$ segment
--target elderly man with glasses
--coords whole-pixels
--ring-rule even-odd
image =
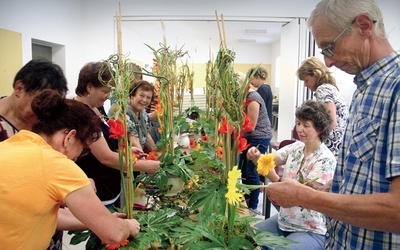
[[[357,87],[353,97],[342,148],[330,193],[318,191],[293,180],[286,180],[268,185],[268,195],[272,201],[283,207],[299,206],[326,214],[328,218],[325,249],[400,249],[400,98],[400,52],[393,49],[385,34],[382,13],[374,0],[321,0],[311,14],[308,23],[328,67],[334,66],[350,74],[355,75],[354,81]]]

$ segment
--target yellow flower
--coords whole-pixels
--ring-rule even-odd
[[[192,122],[189,123],[189,128],[192,129],[194,128],[194,126]]]
[[[238,171],[237,166],[234,166],[230,172],[229,170],[228,177],[228,181],[231,180],[235,182],[236,184],[237,180],[241,177],[241,170],[239,170]]]
[[[227,188],[228,186],[228,191],[225,196],[228,200],[228,203],[231,205],[235,205],[241,202],[241,198],[243,197],[243,194],[239,192],[239,190],[236,186],[238,180],[241,175],[241,170],[238,170],[236,165],[228,174],[228,183]]]
[[[265,154],[258,159],[257,164],[257,171],[260,175],[265,176],[267,176],[270,170],[272,170],[275,166],[274,155],[272,154]]]
[[[196,146],[196,150],[199,151],[201,148],[201,146],[199,142]]]
[[[235,190],[231,189],[228,188],[228,191],[225,196],[228,200],[228,203],[231,205],[235,205],[241,202],[243,196],[244,195],[238,192],[237,193],[238,189]]]
[[[191,189],[195,183],[197,183],[199,179],[199,175],[194,175],[194,178],[191,178],[188,183],[187,186],[187,188]]]

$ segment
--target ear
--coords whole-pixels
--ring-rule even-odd
[[[93,87],[93,84],[92,83],[88,83],[86,88],[89,93],[90,89],[91,91]]]
[[[372,34],[373,26],[374,24],[370,17],[364,14],[360,14],[362,15],[357,16],[355,22],[359,28],[361,32],[362,35],[368,35],[368,36]]]
[[[21,80],[17,80],[14,85],[14,92],[17,97],[18,97],[25,91],[23,82]]]
[[[75,136],[77,132],[75,129],[70,130],[67,134],[65,134],[64,140],[63,142],[65,147],[69,144],[75,144]],[[72,140],[74,141],[71,141]]]

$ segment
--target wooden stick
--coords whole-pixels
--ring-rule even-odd
[[[223,14],[221,14],[222,25],[223,35],[223,39],[224,45],[226,48],[226,38],[225,31],[224,22],[224,18]]]
[[[220,41],[220,43],[223,43],[223,40],[219,24],[219,21],[217,12],[215,9],[216,20],[218,28],[219,35]]]
[[[166,37],[165,26],[163,21],[161,18],[161,23],[163,34],[163,43],[166,48],[167,46]]]
[[[117,26],[117,39],[118,49],[118,53],[121,58],[122,54],[122,38],[121,21],[121,5],[119,2],[119,14],[118,12],[116,16]]]

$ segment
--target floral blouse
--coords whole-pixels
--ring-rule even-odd
[[[323,142],[314,152],[313,152],[304,159],[304,148],[305,146],[303,142],[297,141],[278,150],[277,153],[280,159],[285,163],[283,177],[298,180],[311,180],[317,178],[315,181],[324,185],[332,180],[336,166],[336,158]],[[281,208],[279,212],[278,221],[280,229],[289,232],[310,231],[319,234],[326,234],[326,219],[325,215],[313,210],[304,209],[299,206],[289,208]]]

